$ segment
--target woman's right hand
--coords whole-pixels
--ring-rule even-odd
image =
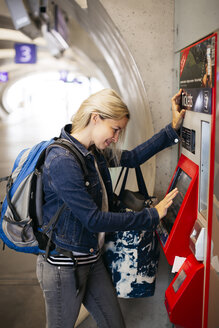
[[[186,111],[185,109],[181,109],[179,104],[180,102],[181,97],[182,93],[183,90],[181,88],[172,98],[172,127],[176,130],[178,130],[180,127],[183,121],[183,119],[185,115]]]
[[[174,189],[164,197],[164,199],[158,203],[155,207],[157,209],[159,216],[160,220],[161,219],[165,216],[166,216],[168,208],[170,207],[173,202],[173,200],[176,196],[178,193],[178,189],[176,188]]]

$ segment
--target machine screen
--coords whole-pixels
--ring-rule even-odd
[[[183,201],[185,195],[188,189],[191,179],[181,168],[178,168],[169,191],[169,192],[175,188],[176,187],[177,187],[179,192],[178,192],[177,196],[173,199],[173,203],[172,204],[169,208],[167,212],[167,215],[163,218],[162,223],[166,230],[167,230],[169,234],[171,230]]]

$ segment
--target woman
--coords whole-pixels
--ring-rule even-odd
[[[37,275],[44,294],[48,328],[53,328],[57,327],[70,328],[74,327],[82,303],[92,315],[100,328],[121,328],[125,326],[114,288],[101,259],[101,251],[104,241],[104,233],[110,231],[141,229],[155,229],[161,218],[165,216],[168,209],[177,193],[177,189],[170,192],[155,208],[145,209],[140,212],[114,213],[110,211],[112,204],[112,186],[108,166],[122,166],[134,167],[144,162],[159,151],[178,142],[178,136],[176,132],[180,126],[184,113],[177,104],[181,91],[172,98],[172,104],[173,118],[172,123],[148,141],[140,145],[131,151],[122,151],[119,156],[116,148],[111,146],[116,145],[121,134],[125,131],[130,115],[127,107],[114,90],[104,89],[85,100],[74,117],[71,125],[64,126],[60,135],[74,145],[84,158],[89,174],[88,180],[85,185],[83,172],[78,162],[70,152],[60,147],[52,147],[46,157],[43,173],[43,181],[45,197],[45,203],[43,208],[44,224],[46,225],[60,206],[66,204],[52,236],[53,243],[62,250],[58,256],[49,256],[46,262],[42,255],[38,255],[37,266]],[[66,250],[70,252],[71,256],[66,256]]]

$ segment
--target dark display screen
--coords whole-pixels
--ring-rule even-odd
[[[171,230],[183,201],[186,193],[188,189],[191,179],[181,168],[178,168],[169,191],[169,192],[172,190],[177,187],[178,188],[178,192],[177,196],[173,199],[173,203],[172,204],[169,208],[167,212],[167,215],[162,219],[162,223],[166,230],[167,230],[169,234]]]

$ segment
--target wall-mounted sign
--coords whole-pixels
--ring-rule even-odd
[[[36,45],[34,44],[25,44],[17,43],[14,45],[15,49],[15,63],[23,63],[21,64],[30,63],[36,63]]]
[[[64,81],[62,82],[67,82],[68,72],[69,71],[63,70],[59,72],[60,76],[60,80]]]
[[[63,70],[59,72],[60,76],[59,80],[60,78],[60,80],[65,82],[72,83],[82,84],[83,82],[81,81],[68,71],[64,70]]]
[[[212,112],[212,89],[210,88],[193,88],[189,89],[185,88],[187,89],[183,89],[182,96],[182,108],[196,112],[211,114]]]
[[[7,82],[8,80],[8,72],[0,72],[0,82]]]
[[[215,36],[211,36],[181,51],[180,58],[180,88],[210,88],[214,87],[215,79],[215,44],[216,44],[215,40]]]

